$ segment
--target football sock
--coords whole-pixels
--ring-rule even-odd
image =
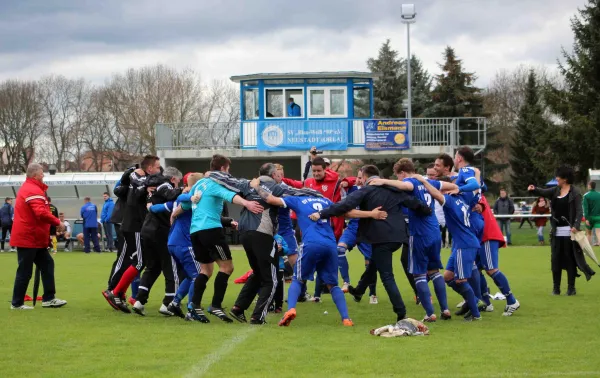
[[[346,254],[347,249],[346,248],[342,246],[338,246],[337,248],[338,254],[338,262],[340,274],[344,282],[350,283],[349,270],[349,266]]]
[[[131,285],[131,295],[134,299],[137,297],[138,293],[140,280],[140,277],[139,272],[138,274],[132,282]]]
[[[480,314],[477,305],[478,300],[468,282],[466,282],[459,284],[454,280],[447,282],[448,286],[461,295],[468,305],[472,315],[479,318]]]
[[[119,282],[113,291],[116,296],[121,296],[126,293],[127,289],[134,280],[139,273],[135,266],[130,266],[123,274]]]
[[[291,309],[296,307],[298,297],[299,297],[302,290],[303,284],[299,281],[294,278],[293,278],[288,290],[288,309]]]
[[[318,274],[317,275],[315,281],[315,288],[314,297],[321,297],[322,291],[323,283]]]
[[[209,277],[201,273],[196,278],[194,284],[194,293],[191,301],[188,305],[188,309],[191,306],[192,309],[196,308],[200,308],[200,305],[204,291],[205,291],[207,282]]]
[[[414,275],[415,284],[417,289],[417,294],[424,309],[425,309],[427,316],[430,316],[434,314],[434,310],[433,306],[431,302],[431,295],[429,287],[427,281],[426,275]]]
[[[191,287],[192,282],[189,278],[185,278],[181,283],[178,288],[175,296],[173,300],[173,301],[176,305],[180,304],[183,299],[187,295],[188,295],[189,288]]]
[[[486,278],[482,271],[481,273],[480,271],[480,283],[482,298],[481,298],[483,301],[487,306],[491,305],[491,302],[489,294],[489,289],[488,287]]]
[[[442,312],[448,310],[447,297],[446,289],[444,280],[442,275],[438,272],[437,272],[429,276],[430,279],[433,283],[435,293]]]
[[[228,284],[228,282],[230,275],[226,273],[219,271],[215,279],[214,286],[214,293],[212,301],[212,307],[217,308],[221,308],[222,304]]]
[[[471,287],[475,295],[478,300],[482,298],[480,279],[480,275],[479,271],[476,266],[474,266],[470,276],[468,279],[469,284]]]
[[[342,319],[349,319],[347,304],[343,292],[339,286],[333,286],[330,291],[334,302],[340,314]]]
[[[510,289],[508,281],[506,277],[502,272],[498,270],[490,276],[505,297],[506,297],[507,303],[509,305],[515,304],[516,300]]]

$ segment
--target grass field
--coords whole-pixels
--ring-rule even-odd
[[[431,325],[431,335],[427,337],[385,339],[371,336],[368,330],[393,322],[394,317],[383,287],[379,286],[380,304],[355,303],[348,298],[350,314],[356,325],[352,328],[342,328],[330,296],[324,296],[325,303],[299,303],[297,318],[289,328],[276,327],[280,316],[270,315],[266,326],[256,327],[238,323],[224,324],[211,316],[212,324],[187,323],[179,319],[163,317],[157,312],[164,287],[161,280],[156,285],[147,307],[148,317],[122,314],[109,308],[100,293],[105,287],[109,268],[115,254],[60,253],[55,257],[58,296],[70,302],[63,309],[42,309],[40,305],[34,311],[13,311],[9,310],[16,263],[15,253],[0,253],[0,295],[6,303],[0,310],[2,320],[0,343],[0,377],[109,377],[117,375],[128,377],[198,377],[202,376],[289,377],[383,377],[394,376],[417,377],[495,377],[600,376],[599,344],[600,324],[596,318],[599,310],[600,284],[598,277],[588,282],[578,278],[577,297],[550,296],[549,247],[514,247],[501,251],[501,265],[521,303],[521,308],[511,319],[500,316],[505,303],[495,301],[496,312],[484,314],[482,322],[466,323],[457,318]],[[396,260],[396,277],[408,306],[409,316],[420,319],[424,311],[415,305],[406,280],[401,271],[398,252]],[[350,255],[351,277],[357,280],[364,266],[360,254],[354,250]],[[234,251],[235,278],[247,270],[247,262],[242,251]],[[231,283],[224,303],[231,307],[241,287]],[[460,298],[449,290],[449,300],[453,307]],[[204,298],[210,298],[213,290],[210,286]],[[498,291],[490,280],[491,292]]]

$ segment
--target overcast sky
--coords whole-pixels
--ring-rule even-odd
[[[267,72],[366,70],[365,59],[375,56],[382,42],[389,37],[394,48],[406,55],[406,26],[400,23],[400,0],[287,0],[125,0],[0,0],[0,79],[12,78],[33,79],[52,73],[85,78],[95,83],[101,83],[114,72],[123,71],[127,68],[162,63],[181,68],[193,68],[206,79],[226,79],[233,75]],[[411,49],[432,73],[437,73],[442,51],[446,45],[453,46],[467,69],[478,73],[480,86],[485,86],[497,70],[524,64],[543,65],[554,69],[562,45],[570,49],[573,41],[569,20],[586,1],[581,0],[415,0],[418,22],[411,27]]]

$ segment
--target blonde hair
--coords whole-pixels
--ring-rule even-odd
[[[188,176],[187,181],[188,186],[191,187],[200,180],[204,178],[204,174],[202,173],[193,173]]]
[[[284,168],[284,166],[280,164],[274,164],[275,168],[278,170],[283,170]]]

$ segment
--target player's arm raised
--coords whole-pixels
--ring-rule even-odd
[[[407,182],[395,180],[391,180],[378,178],[379,179],[373,179],[369,181],[368,185],[381,186],[385,185],[393,187],[403,191],[411,191],[414,189],[414,185],[410,182]]]

